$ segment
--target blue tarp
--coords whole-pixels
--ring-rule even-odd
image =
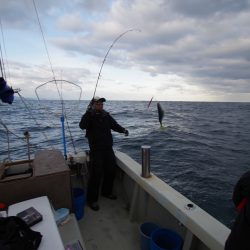
[[[0,100],[1,98],[2,102],[12,104],[12,103],[14,99],[14,89],[13,91],[12,87],[9,87],[3,77],[0,77]]]

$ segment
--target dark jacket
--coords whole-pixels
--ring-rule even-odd
[[[113,130],[120,133],[124,133],[125,132],[125,128],[124,128],[118,124],[115,120],[108,112],[104,111],[104,110],[100,112],[100,111],[99,111],[92,110],[88,111],[83,115],[79,124],[80,129],[86,129],[86,137],[88,138],[89,146],[91,150],[97,150],[102,149],[100,150],[108,149],[112,148],[113,144],[113,140],[111,132],[111,130]]]
[[[235,186],[233,194],[233,201],[236,207],[237,207],[244,197],[250,197],[250,171],[249,171],[245,173],[244,173],[239,180]]]
[[[238,214],[225,245],[225,250],[250,250],[250,171],[244,174],[237,183],[234,189],[233,197],[233,201],[235,205],[238,209]]]

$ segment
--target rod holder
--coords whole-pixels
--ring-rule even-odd
[[[144,178],[149,178],[151,176],[150,173],[150,152],[151,146],[148,146],[144,145],[146,146],[141,146],[142,158],[142,172],[141,176]]]

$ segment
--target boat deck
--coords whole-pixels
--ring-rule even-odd
[[[129,249],[131,250],[136,249],[140,249],[140,241],[139,224],[129,221],[128,209],[127,211],[126,205],[120,197],[116,200],[110,200],[103,197],[100,197],[99,201],[100,209],[99,211],[95,211],[91,210],[88,206],[85,206],[85,211],[83,219],[79,220],[79,225],[85,245],[88,250],[111,250],[109,249],[125,250]]]

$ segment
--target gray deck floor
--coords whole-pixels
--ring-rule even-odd
[[[114,249],[119,250],[140,250],[140,240],[139,225],[130,221],[127,209],[125,204],[120,197],[115,201],[100,197],[99,203],[100,207],[100,211],[95,211],[91,210],[88,206],[85,206],[85,213],[83,219],[79,220],[79,225],[85,245],[88,250],[110,250]]]

